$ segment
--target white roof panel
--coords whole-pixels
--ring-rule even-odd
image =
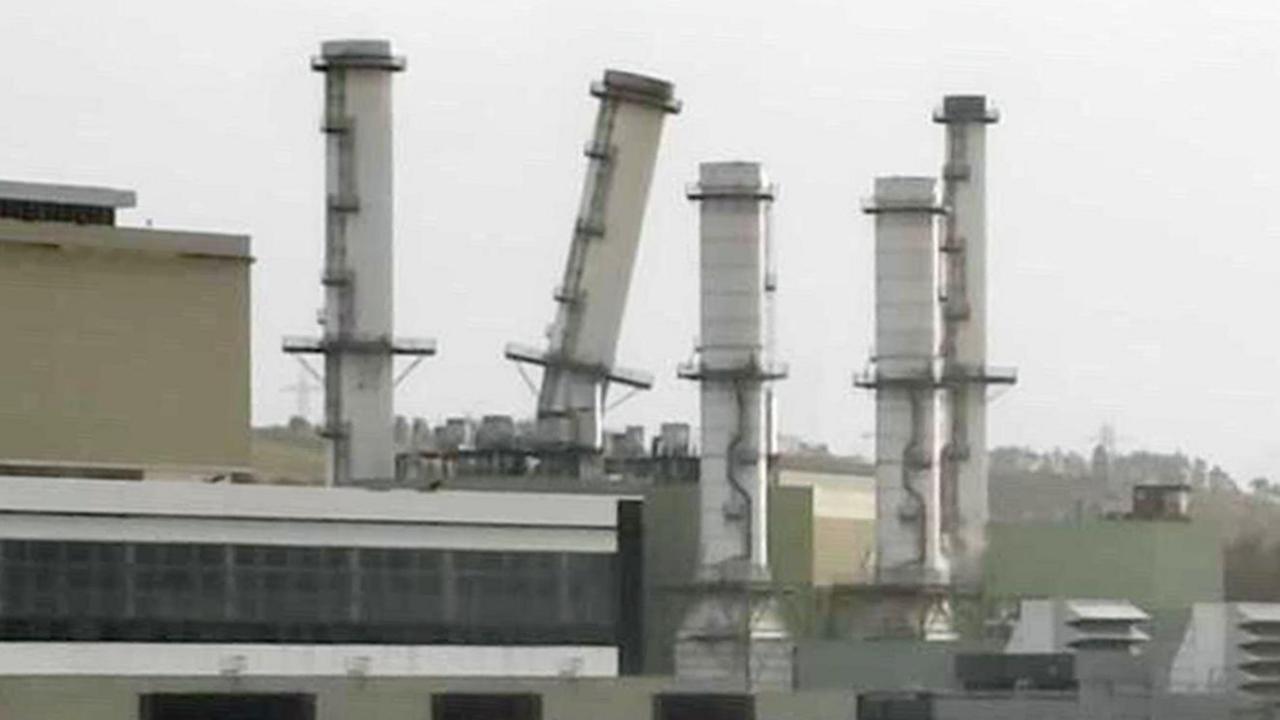
[[[1235,605],[1244,623],[1280,623],[1280,603],[1265,603],[1243,602]]]
[[[1070,621],[1097,622],[1144,622],[1150,620],[1149,615],[1128,601],[1122,600],[1106,600],[1074,599],[1066,601],[1066,606],[1071,615]]]
[[[134,191],[100,187],[0,180],[0,199],[57,204],[117,208],[131,208],[136,206],[136,195]]]
[[[341,521],[537,527],[615,528],[618,497],[601,495],[444,490],[435,492],[247,485],[6,477],[0,479],[0,514],[45,514],[128,517],[181,517],[223,519]]]
[[[1073,646],[1084,643],[1108,642],[1123,643],[1146,642],[1150,640],[1150,635],[1136,628],[1130,627],[1122,630],[1095,632],[1075,630],[1071,638],[1069,638],[1067,644]]]

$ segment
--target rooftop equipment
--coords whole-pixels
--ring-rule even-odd
[[[603,448],[602,418],[609,386],[614,383],[644,390],[652,386],[652,377],[646,373],[615,367],[615,353],[665,115],[680,111],[671,82],[615,70],[607,70],[602,80],[592,85],[591,94],[600,99],[593,137],[585,148],[588,166],[561,287],[556,290],[557,316],[548,331],[549,346],[544,351],[516,344],[506,346],[506,358],[545,367],[538,398],[536,439],[547,467],[577,474],[586,473]],[[563,463],[552,462],[555,454],[563,458]]]
[[[286,338],[284,352],[321,354],[324,358],[325,422],[321,432],[329,441],[328,484],[343,485],[393,482],[396,478],[393,427],[393,356],[415,356],[415,362],[436,353],[435,340],[393,339],[393,190],[391,74],[405,69],[405,58],[393,55],[386,40],[342,40],[325,42],[311,68],[325,75],[325,110],[321,128],[326,137],[326,227],[324,284],[326,297],[321,338]]]
[[[1166,521],[1186,521],[1190,519],[1190,501],[1191,485],[1182,483],[1173,484],[1159,483],[1135,485],[1133,489],[1133,506],[1130,518],[1137,520]]]
[[[515,446],[516,438],[516,428],[514,419],[508,415],[484,415],[475,433],[475,445],[479,450],[502,449],[508,449]]]
[[[1173,693],[1229,692],[1241,694],[1255,702],[1275,707],[1280,705],[1280,604],[1242,602],[1238,603],[1198,603],[1194,605],[1184,638],[1171,665],[1170,686]]]
[[[1126,600],[1094,599],[1058,599],[1022,600],[1019,609],[1019,617],[1006,647],[1006,652],[1015,654],[1096,651],[1113,651],[1131,655],[1139,653],[1150,638],[1143,628],[1151,619],[1147,613]]]
[[[666,457],[683,457],[691,454],[691,427],[686,423],[666,422],[661,424],[659,436],[656,440],[656,448],[653,454]]]

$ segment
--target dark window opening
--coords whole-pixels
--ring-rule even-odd
[[[541,720],[542,716],[541,696],[534,694],[443,693],[432,696],[432,720]]]
[[[617,547],[617,614],[620,673],[626,675],[638,675],[644,672],[645,661],[644,592],[643,503],[639,501],[619,501],[618,506]]]
[[[58,222],[95,225],[115,225],[115,209],[110,207],[9,199],[0,199],[0,217],[35,222]]]
[[[140,720],[314,720],[316,715],[314,697],[310,695],[292,694],[153,694],[142,696],[140,706]]]
[[[931,720],[935,717],[933,697],[930,693],[878,691],[863,693],[858,696],[857,713],[857,720]]]
[[[165,543],[105,543],[5,540],[0,541],[0,636],[1,640],[360,643],[387,644],[529,644],[618,645],[626,623],[619,609],[618,560],[613,554],[380,548],[300,547]]]
[[[654,720],[755,720],[755,701],[753,696],[748,694],[667,693],[654,696]]]

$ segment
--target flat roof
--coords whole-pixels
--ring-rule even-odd
[[[1065,601],[1068,609],[1074,616],[1074,620],[1084,622],[1143,622],[1150,619],[1149,615],[1127,600],[1087,599],[1069,599]]]
[[[618,676],[618,651],[615,645],[393,645],[292,643],[146,642],[92,641],[52,642],[48,641],[16,642],[0,642],[0,677],[60,676],[65,684],[67,676],[106,676],[117,682],[130,678],[198,678],[224,686],[231,668],[237,678],[289,678],[283,682],[314,688],[326,679],[350,682],[353,676],[377,678],[381,684],[391,679],[406,679],[418,684],[427,678],[503,678],[540,679],[550,682],[563,682],[567,666],[575,669],[574,678],[612,678]],[[198,684],[193,692],[214,692]]]
[[[246,260],[250,259],[250,238],[246,235],[240,235],[100,225],[78,225],[67,223],[46,223],[7,219],[0,219],[0,243],[10,243],[43,246],[92,248]]]
[[[802,454],[784,453],[778,456],[778,469],[785,471],[807,472],[846,475],[857,477],[874,477],[875,473],[874,462],[853,456],[818,454]]]
[[[136,206],[136,192],[129,190],[92,186],[70,185],[4,180],[0,179],[0,200],[14,200],[32,202],[112,208],[131,208]]]
[[[1240,602],[1235,605],[1245,624],[1275,624],[1280,623],[1280,604],[1274,603]]]
[[[0,478],[0,515],[27,514],[67,514],[124,517],[156,516],[189,518],[294,521],[316,520],[327,521],[503,525],[527,527],[566,527],[614,529],[618,496],[562,493],[447,490],[433,491],[225,484],[149,481],[120,481],[49,478],[5,477]]]

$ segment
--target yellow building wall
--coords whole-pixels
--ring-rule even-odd
[[[814,517],[814,584],[823,586],[865,583],[874,579],[875,520],[852,519],[840,517]]]
[[[0,389],[0,461],[162,467],[242,468],[250,465],[249,258],[243,254],[179,253],[168,248],[219,248],[217,236],[92,226],[0,222]],[[225,237],[229,245],[248,247],[245,238]]]
[[[858,474],[807,471],[783,468],[779,475],[779,484],[785,487],[809,487],[813,492],[812,531],[812,584],[819,586],[868,582],[873,578],[875,537],[875,491],[874,478]]]

